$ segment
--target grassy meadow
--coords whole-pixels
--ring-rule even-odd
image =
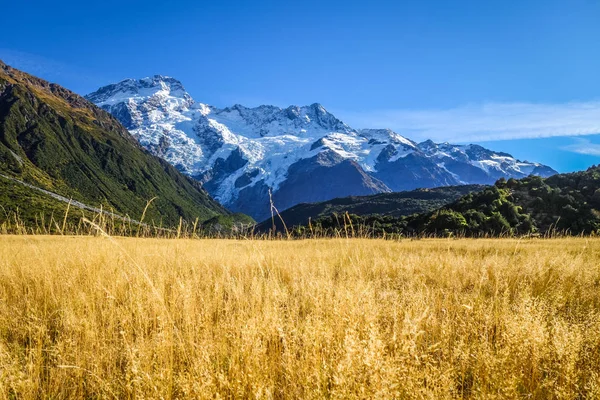
[[[183,240],[50,236],[0,236],[0,398],[315,398],[487,398],[600,398],[600,239],[402,240],[335,239],[284,241],[250,240]]]

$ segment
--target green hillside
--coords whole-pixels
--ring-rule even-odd
[[[137,142],[112,116],[70,91],[12,68],[0,62],[0,173],[95,207],[102,206],[135,219],[140,218],[148,200],[157,197],[146,214],[146,221],[165,226],[177,225],[180,217],[192,222],[197,218],[201,221],[230,213],[211,198],[196,181],[184,176],[166,162],[149,154]],[[20,200],[3,207],[12,207],[27,203]],[[30,213],[22,205],[21,212]]]
[[[332,215],[320,218],[312,223],[312,229],[325,234],[331,234],[337,230],[346,229],[348,225],[369,227],[372,234],[380,235],[392,233],[406,235],[427,235],[446,236],[450,235],[483,236],[523,235],[538,234],[595,234],[600,232],[600,167],[592,167],[585,171],[555,175],[545,179],[535,176],[519,179],[499,180],[495,185],[476,193],[471,193],[448,205],[431,212],[399,218],[384,216]],[[301,234],[308,232],[308,227],[301,227],[294,232]]]
[[[21,226],[39,231],[56,231],[56,224],[62,227],[68,204],[53,198],[50,196],[39,191],[25,186],[4,177],[0,175],[0,233],[13,233]],[[67,223],[71,226],[78,223],[80,218],[84,216],[91,218],[92,213],[73,207],[69,211]]]
[[[336,214],[340,215],[347,213],[363,216],[376,215],[390,217],[398,217],[431,211],[450,203],[469,193],[483,190],[486,185],[464,185],[460,186],[454,186],[389,193],[384,193],[366,196],[354,196],[339,198],[317,203],[305,203],[297,205],[281,212],[281,218],[275,218],[276,230],[282,230],[283,226],[280,219],[284,221],[288,228],[307,224],[309,219],[314,220]],[[272,228],[273,221],[270,218],[258,225],[258,230],[267,231]]]

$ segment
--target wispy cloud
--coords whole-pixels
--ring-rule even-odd
[[[594,143],[587,139],[581,138],[577,138],[574,144],[561,147],[561,149],[572,152],[585,155],[600,156],[600,144]]]
[[[445,141],[464,142],[569,136],[591,135],[600,133],[600,101],[561,103],[559,104],[508,103],[490,103],[478,105],[472,105],[442,110],[386,110],[367,112],[342,112],[338,115],[353,127],[370,127],[389,128],[417,140],[431,139],[435,141]]]

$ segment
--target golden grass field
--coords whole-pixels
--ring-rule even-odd
[[[392,241],[357,239],[274,241],[119,239],[86,237],[0,236],[0,398],[413,398],[600,398],[600,240],[583,238],[540,240],[529,239]]]

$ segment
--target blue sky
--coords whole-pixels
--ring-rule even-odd
[[[195,1],[157,2],[149,1],[55,2],[23,0],[2,5],[2,36],[0,40],[0,60],[84,94],[110,82],[156,74],[178,77],[197,101],[223,106],[239,103],[251,106],[266,103],[283,106],[318,102],[354,127],[389,127],[418,141],[429,137],[437,141],[478,142],[495,149],[507,151],[520,158],[544,162],[561,171],[569,171],[600,163],[600,48],[600,0],[447,1],[443,0],[400,1],[309,1],[295,2],[267,1]]]

